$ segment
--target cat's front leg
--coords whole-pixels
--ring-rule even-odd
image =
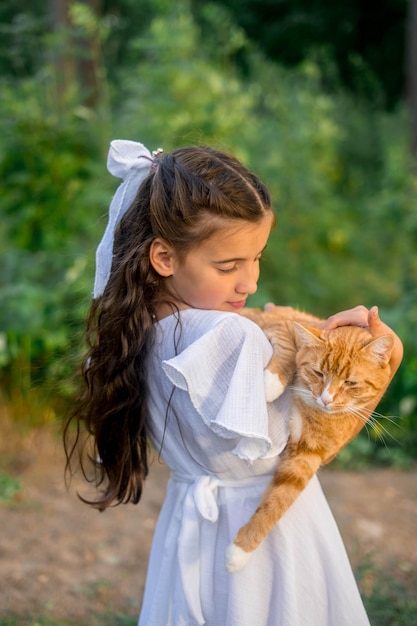
[[[264,385],[266,401],[271,402],[280,397],[293,377],[295,369],[294,348],[293,342],[284,340],[280,332],[276,329],[270,329],[266,328],[264,331],[272,346],[274,351],[270,361],[264,373]]]
[[[228,547],[226,553],[226,568],[231,573],[237,572],[247,564],[253,552],[296,500],[309,481],[319,468],[322,460],[319,453],[309,450],[297,453],[298,443],[289,443],[283,454],[280,464],[257,509],[247,523],[241,527],[233,541]]]
[[[282,380],[278,372],[276,371],[269,365],[267,369],[264,372],[264,381],[265,397],[267,402],[271,402],[281,396],[284,390],[287,382]]]
[[[248,523],[241,527],[233,542],[228,547],[226,551],[226,568],[229,573],[234,573],[242,569],[246,566],[254,551],[263,540],[276,522],[275,518],[263,513],[265,507],[259,507]]]
[[[283,512],[280,508],[280,503],[274,506],[272,500],[274,496],[270,485],[268,489],[264,495],[260,505],[247,523],[240,528],[233,541],[228,547],[226,551],[226,568],[229,573],[234,573],[242,569],[246,565],[254,551],[263,540],[268,533],[278,520]]]
[[[275,356],[274,355],[264,372],[264,383],[265,397],[267,402],[272,402],[282,395],[288,383],[288,379],[282,373],[277,365]]]
[[[229,573],[234,573],[241,570],[246,565],[250,558],[253,552],[247,552],[245,551],[234,543],[231,543],[228,547],[226,551],[226,556],[225,560],[226,568]]]

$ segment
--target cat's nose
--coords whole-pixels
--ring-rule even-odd
[[[324,406],[328,406],[333,400],[333,394],[329,393],[329,391],[328,390],[324,390],[320,397],[320,399],[322,403]]]

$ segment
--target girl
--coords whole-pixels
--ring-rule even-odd
[[[257,290],[259,262],[275,220],[267,188],[232,156],[204,147],[181,148],[170,154],[150,153],[140,144],[119,140],[111,143],[108,164],[110,172],[124,179],[111,204],[109,224],[98,250],[95,289],[87,330],[89,349],[83,392],[66,430],[66,446],[69,462],[75,450],[68,442],[69,425],[73,419],[92,437],[95,480],[102,490],[99,499],[91,504],[103,510],[112,503],[138,502],[148,470],[147,451],[150,440],[172,472],[155,534],[139,626],[349,626],[369,625],[338,530],[316,477],[256,551],[245,569],[230,575],[225,568],[225,551],[235,534],[257,506],[286,444],[290,406],[265,402],[263,372],[271,356],[272,346],[257,326],[239,314],[249,296]],[[369,327],[374,336],[391,333],[397,343],[390,363],[393,376],[402,358],[402,343],[378,317],[377,309],[358,308],[329,317],[327,328],[350,323]]]

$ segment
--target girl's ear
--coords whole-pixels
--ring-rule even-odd
[[[152,241],[149,252],[149,256],[150,262],[153,268],[160,276],[167,277],[172,275],[174,271],[175,254],[172,248],[160,238],[157,238]]]

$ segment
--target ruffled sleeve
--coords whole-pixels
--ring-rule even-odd
[[[272,347],[259,327],[250,321],[237,315],[230,315],[220,321],[217,325],[195,341],[175,357],[163,362],[163,368],[167,376],[175,386],[187,392],[195,409],[205,424],[223,438],[240,438],[233,451],[234,454],[249,461],[266,456],[271,447],[271,441],[268,424],[268,413],[264,387],[264,370],[272,355]]]

